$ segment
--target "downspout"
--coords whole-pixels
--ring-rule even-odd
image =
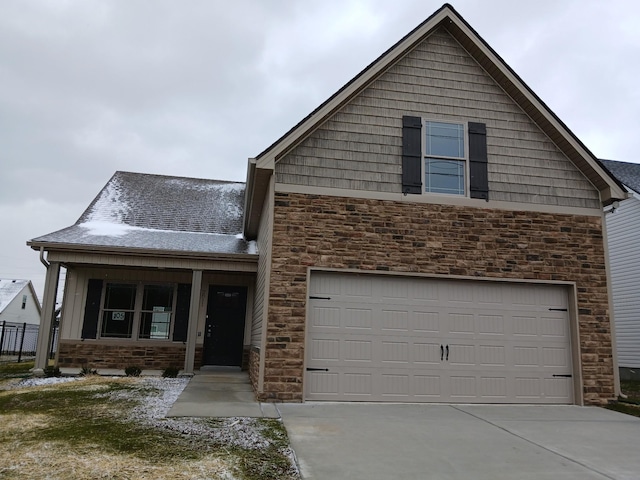
[[[50,264],[44,257],[44,247],[41,246],[40,249],[40,260],[43,265],[48,269],[50,265]]]

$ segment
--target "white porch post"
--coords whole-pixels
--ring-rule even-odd
[[[188,323],[187,340],[185,357],[184,374],[193,374],[195,358],[195,352],[200,305],[200,294],[202,286],[202,276],[203,272],[200,270],[193,270],[192,280],[190,306]]]
[[[37,375],[42,375],[45,368],[48,364],[49,349],[51,340],[51,334],[52,324],[55,314],[55,304],[59,280],[60,262],[51,262],[47,268],[43,300],[39,330],[37,341],[35,365],[33,372]]]

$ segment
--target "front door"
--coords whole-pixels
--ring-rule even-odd
[[[209,291],[203,355],[203,365],[242,366],[242,361],[247,291],[247,287],[219,286],[210,286]]]

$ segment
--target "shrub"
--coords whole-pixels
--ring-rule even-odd
[[[162,374],[162,377],[167,378],[176,378],[180,370],[176,367],[170,366],[165,369]]]
[[[44,376],[48,378],[53,377],[59,377],[61,376],[61,372],[59,367],[55,366],[48,366],[44,368],[43,373],[44,371]]]
[[[125,375],[129,377],[136,377],[140,376],[142,370],[137,366],[129,366],[125,368]]]
[[[97,375],[98,373],[97,369],[92,369],[88,366],[83,366],[81,369],[80,374],[78,375],[82,376]]]

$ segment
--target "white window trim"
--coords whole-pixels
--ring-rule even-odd
[[[172,341],[175,324],[175,320],[177,300],[177,284],[172,282],[146,282],[122,280],[110,280],[103,283],[98,323],[97,338],[107,340],[130,341],[141,341],[148,342],[152,341],[161,342],[170,342]],[[142,306],[144,295],[144,287],[148,285],[159,285],[172,286],[173,290],[171,312],[171,318],[168,337],[167,339],[153,338],[139,338],[139,331],[142,314]],[[132,326],[132,332],[130,337],[123,337],[103,336],[102,331],[104,319],[104,304],[106,297],[107,286],[110,284],[118,284],[135,285],[136,287]]]
[[[421,167],[422,195],[435,196],[443,196],[451,198],[470,198],[470,172],[469,149],[469,144],[468,121],[459,119],[454,120],[422,117],[421,142],[421,153],[422,151]],[[464,192],[462,195],[450,193],[434,192],[430,192],[426,191],[426,170],[425,166],[427,158],[437,158],[447,160],[451,160],[464,161]],[[426,126],[428,122],[432,122],[462,125],[464,138],[464,157],[435,156],[427,155],[426,150]]]

